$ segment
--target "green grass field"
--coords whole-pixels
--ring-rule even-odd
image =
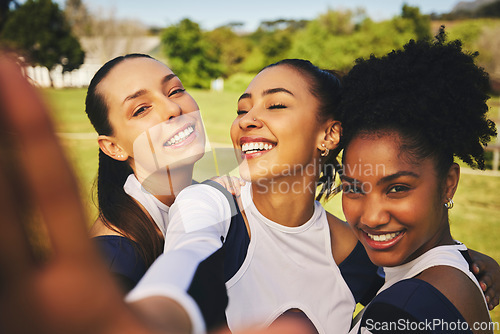
[[[469,247],[485,253],[500,262],[500,193],[500,176],[463,173],[455,199],[455,206],[451,212],[451,223],[452,233],[455,239],[462,241]],[[197,100],[201,110],[208,135],[211,141],[224,144],[230,144],[229,128],[236,115],[236,101],[241,92],[224,92],[216,93],[208,91],[190,90],[191,95]],[[44,94],[52,107],[56,130],[61,133],[93,133],[94,131],[84,112],[85,89],[68,89],[66,90],[44,90]],[[91,192],[97,169],[97,144],[95,139],[76,139],[63,136],[62,141],[80,183],[82,196],[89,213],[89,224],[95,219],[96,209],[92,201]],[[343,217],[339,195],[325,204],[327,210],[338,216]],[[493,99],[491,114],[493,118],[500,118],[500,98]],[[494,321],[500,322],[500,306],[491,313]]]

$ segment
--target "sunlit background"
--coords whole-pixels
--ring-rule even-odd
[[[236,114],[236,101],[254,75],[264,66],[284,58],[304,58],[323,68],[347,71],[353,66],[355,59],[373,54],[380,55],[399,48],[409,40],[433,36],[441,25],[445,25],[449,39],[461,39],[466,50],[479,52],[478,63],[490,73],[491,81],[490,117],[500,125],[500,0],[457,1],[449,0],[401,1],[397,0],[367,1],[356,0],[338,1],[257,0],[241,2],[230,0],[167,1],[163,0],[67,0],[1,1],[0,16],[0,44],[21,50],[27,75],[40,87],[51,104],[57,131],[73,164],[81,185],[82,197],[88,208],[90,225],[96,217],[96,209],[92,201],[92,186],[97,170],[97,150],[96,135],[84,112],[84,102],[86,87],[96,70],[114,56],[135,52],[150,54],[172,67],[200,105],[210,141],[219,147],[230,147],[229,127]],[[487,149],[487,171],[483,172],[463,168],[461,181],[451,216],[452,232],[455,238],[478,250],[486,253],[500,261],[500,195],[500,175],[498,168],[500,142],[494,141]],[[324,204],[328,210],[341,217],[340,196]],[[492,312],[494,321],[500,321],[500,310]]]

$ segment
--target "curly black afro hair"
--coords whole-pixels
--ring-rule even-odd
[[[403,50],[394,51],[383,57],[378,58],[372,55],[369,59],[358,59],[355,66],[343,79],[343,94],[340,108],[343,127],[343,144],[345,148],[357,134],[382,133],[387,130],[396,130],[403,139],[405,152],[416,160],[431,156],[437,157],[437,170],[443,173],[453,162],[453,156],[457,156],[471,167],[484,169],[484,146],[496,135],[495,123],[486,118],[489,83],[488,74],[473,63],[477,53],[463,53],[461,42],[457,40],[445,43],[444,26],[434,40],[411,41],[405,45]]]

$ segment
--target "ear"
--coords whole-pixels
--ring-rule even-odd
[[[460,176],[460,168],[458,164],[454,162],[448,171],[448,172],[445,178],[443,198],[443,204],[447,202],[448,202],[449,199],[452,199],[457,189]]]
[[[329,120],[324,128],[324,132],[321,133],[318,143],[318,150],[323,151],[327,148],[330,150],[336,149],[338,147],[341,137],[342,133],[342,129],[341,122],[336,120]]]
[[[114,159],[120,161],[125,161],[127,160],[129,156],[116,142],[114,138],[109,136],[103,135],[99,135],[98,139],[98,143],[100,148],[105,154]]]

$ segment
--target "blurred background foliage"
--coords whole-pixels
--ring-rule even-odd
[[[115,18],[112,12],[93,11],[81,0],[66,0],[63,9],[51,0],[27,0],[21,4],[15,0],[4,0],[0,6],[0,43],[15,46],[25,51],[27,62],[52,68],[56,64],[62,64],[68,72],[83,63],[83,51],[77,41],[97,37],[107,42],[100,45],[104,49],[113,37],[146,35],[159,37],[162,45],[152,54],[170,65],[188,87],[209,88],[212,80],[220,77],[226,79],[236,75],[239,81],[244,73],[253,74],[266,65],[284,58],[305,58],[323,68],[347,71],[352,67],[356,58],[383,54],[399,48],[411,38],[415,39],[432,37],[441,25],[445,25],[450,39],[460,38],[466,49],[480,52],[478,62],[489,72],[496,87],[500,81],[500,0],[479,0],[467,2],[467,7],[459,4],[449,13],[423,15],[418,7],[403,4],[400,14],[390,19],[377,22],[370,19],[362,8],[354,10],[337,10],[329,9],[311,20],[293,20],[284,18],[271,21],[262,21],[255,31],[243,31],[241,22],[233,22],[208,31],[202,30],[198,23],[186,18],[168,27],[148,27],[138,21]]]

